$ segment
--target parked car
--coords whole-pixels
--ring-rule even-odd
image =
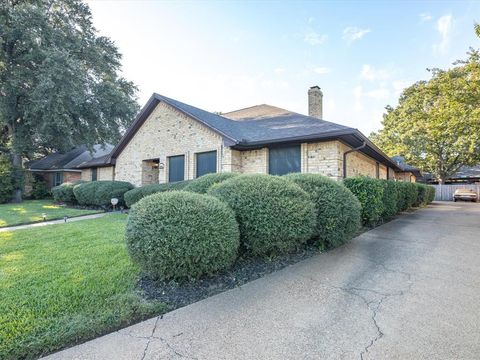
[[[478,194],[472,189],[458,189],[454,191],[453,199],[455,202],[459,200],[469,201],[476,202],[478,198]]]

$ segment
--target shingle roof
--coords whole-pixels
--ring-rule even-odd
[[[120,141],[111,153],[112,162],[118,156],[155,108],[159,102],[164,102],[193,119],[201,123],[220,135],[224,138],[225,145],[240,149],[244,149],[284,142],[308,140],[333,139],[343,136],[342,140],[354,147],[358,146],[364,142],[367,144],[367,149],[362,151],[382,162],[392,167],[397,168],[395,163],[356,129],[308,116],[265,104],[230,112],[222,115],[212,113],[164,96],[154,93]]]
[[[81,145],[65,153],[55,153],[48,155],[41,159],[31,162],[28,166],[30,170],[42,170],[49,171],[47,170],[78,169],[85,167],[100,166],[108,164],[109,157],[110,153],[113,148],[113,145],[108,144],[104,145],[93,145],[93,150],[91,153],[86,145]]]
[[[409,172],[413,173],[415,176],[420,177],[422,176],[421,171],[417,168],[413,166],[409,165],[405,162],[405,158],[402,156],[394,156],[390,158],[399,166],[402,171]]]

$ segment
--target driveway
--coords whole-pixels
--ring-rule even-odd
[[[53,355],[48,359],[318,359],[480,359],[480,204],[441,202],[399,218],[389,223],[363,234],[341,248],[319,255],[237,288],[188,306]]]

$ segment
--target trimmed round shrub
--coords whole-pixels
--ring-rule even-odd
[[[362,220],[363,224],[371,226],[377,224],[381,217],[384,211],[383,198],[383,192],[384,190],[381,181],[376,179],[360,176],[362,177],[357,177],[347,178],[343,180],[343,184],[355,195],[362,205]]]
[[[190,182],[184,189],[184,190],[203,194],[207,193],[208,189],[213,185],[224,181],[238,175],[237,173],[232,173],[226,172],[228,173],[213,173],[204,175]]]
[[[315,207],[308,194],[297,185],[287,179],[275,176],[255,174],[256,175],[239,175],[223,182],[212,186],[207,192],[212,195],[227,203],[234,211],[240,230],[241,244],[244,250],[255,255],[271,255],[288,252],[295,249],[301,244],[306,242],[314,234],[316,221]]]
[[[353,195],[351,191],[341,184],[324,176],[316,174],[303,174],[297,173],[284,176],[295,183],[308,193],[316,208],[317,215],[315,236],[318,240],[321,247],[329,246],[334,247],[338,246],[351,239],[359,228],[361,223],[361,206],[357,198]]]
[[[380,180],[383,187],[383,211],[381,216],[384,221],[390,219],[398,213],[398,188],[395,181],[389,180]]]
[[[55,202],[70,204],[76,204],[77,202],[73,190],[76,185],[81,184],[86,182],[82,180],[76,180],[78,181],[64,183],[58,186],[56,186],[51,189],[53,197]]]
[[[239,246],[239,229],[233,212],[226,204],[211,196],[198,194],[182,191],[174,191],[154,194],[142,199],[132,207],[129,215],[125,233],[128,252],[133,260],[147,273],[154,278],[162,280],[174,280],[194,279],[206,274],[230,267],[236,259]]]
[[[0,154],[0,204],[8,202],[12,199],[13,189],[14,191],[13,169],[11,163],[6,156]]]
[[[177,190],[182,190],[192,180],[184,180],[186,181],[181,181],[169,183],[153,184],[147,185],[130,190],[124,194],[125,204],[130,207],[141,199],[149,195],[161,192]]]
[[[74,186],[73,191],[76,199],[80,205],[107,207],[111,206],[111,199],[116,197],[119,201],[118,205],[123,205],[124,201],[123,197],[126,192],[133,189],[133,185],[128,182],[120,181],[91,181]]]

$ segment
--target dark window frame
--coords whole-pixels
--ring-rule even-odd
[[[176,155],[168,156],[168,162],[167,160],[168,166],[168,181],[169,183],[172,182],[184,181],[185,179],[185,154],[178,154],[180,155]],[[171,171],[172,167],[172,163],[171,160],[174,159],[181,159],[179,158],[183,159],[183,170],[181,179],[180,177],[179,177],[172,180],[172,176],[173,172]]]
[[[58,186],[62,184],[63,184],[64,179],[64,175],[63,172],[56,172],[55,171],[53,180],[54,186]],[[57,176],[59,177],[58,182],[57,180]]]
[[[91,181],[97,181],[98,177],[98,168],[92,168],[91,171]]]
[[[289,173],[301,173],[302,157],[301,148],[301,144],[289,144],[287,145],[276,146],[274,147],[269,147],[268,152],[268,173],[272,175],[285,175]],[[284,161],[283,166],[281,163],[281,157],[286,155],[291,156],[293,155],[297,158]],[[286,153],[282,154],[279,154],[282,150],[286,151],[290,151],[290,154]]]
[[[208,151],[196,153],[195,156],[195,174],[196,178],[211,173],[216,173],[218,172],[217,165],[218,157],[217,150],[211,150],[213,151]],[[209,154],[214,154],[214,170],[213,168],[206,171],[201,171],[203,172],[199,173],[199,169],[201,169],[205,167],[211,167],[209,166],[199,166],[199,160],[202,156],[207,155],[211,155]],[[207,158],[208,162],[212,160]],[[213,170],[214,171],[209,171],[209,170]]]

